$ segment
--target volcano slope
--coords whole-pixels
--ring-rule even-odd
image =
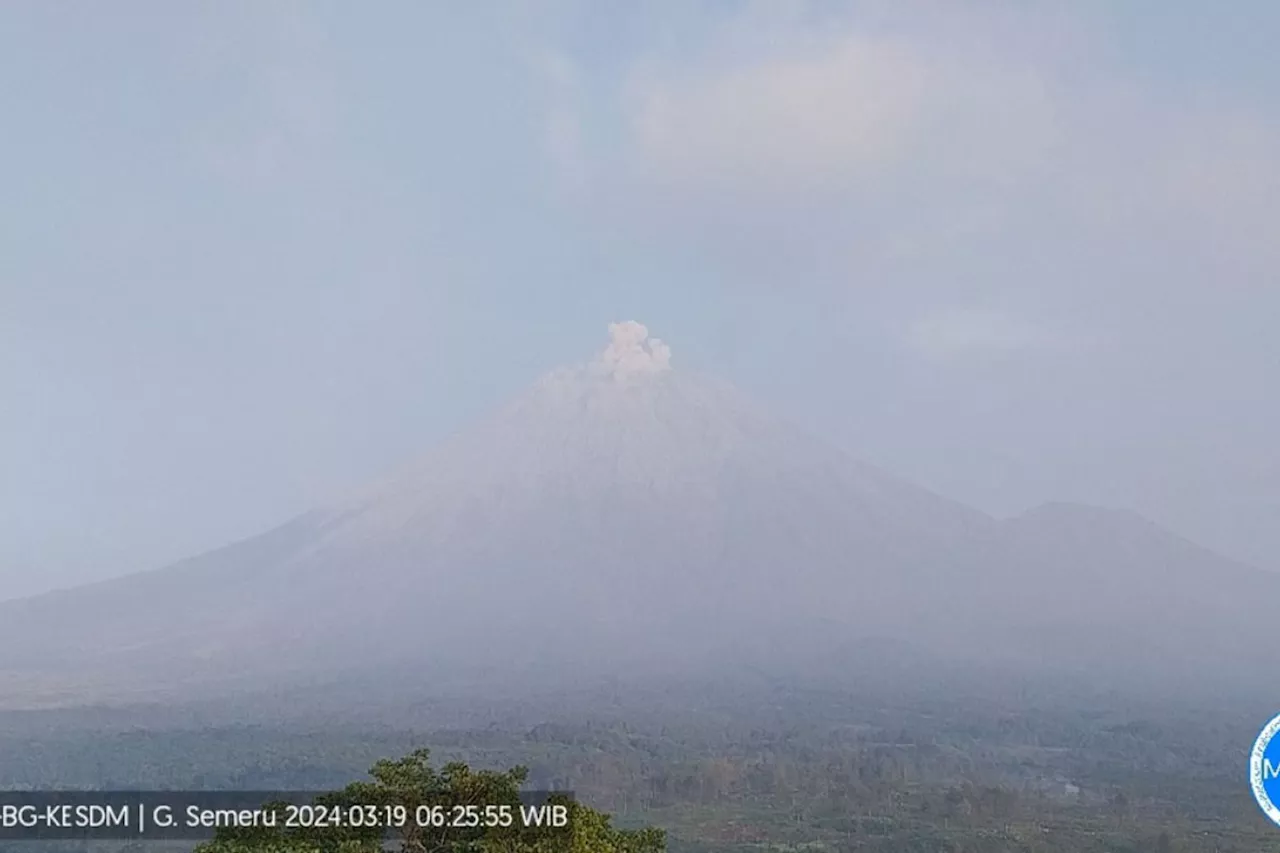
[[[613,324],[610,345],[589,363],[552,372],[502,410],[382,481],[258,536],[157,571],[0,605],[0,688],[9,704],[71,703],[219,691],[392,668],[434,678],[455,670],[502,682],[521,672],[556,678],[604,673],[686,674],[741,665],[838,675],[852,656],[883,654],[885,639],[937,660],[1006,665],[1031,671],[1198,680],[1243,677],[1266,645],[1265,605],[1280,579],[1219,557],[1128,513],[1055,503],[1012,520],[998,520],[862,463],[755,406],[725,383],[671,367],[669,350],[637,323]]]

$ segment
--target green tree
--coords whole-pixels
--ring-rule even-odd
[[[354,806],[383,820],[392,815],[391,826],[260,827],[247,830],[220,830],[212,841],[197,848],[197,853],[381,853],[388,830],[405,853],[663,853],[666,835],[659,829],[623,830],[612,826],[610,817],[565,797],[551,797],[546,805],[563,807],[569,819],[564,827],[526,825],[522,817],[520,792],[528,771],[518,766],[504,772],[476,770],[461,762],[449,763],[438,771],[430,765],[428,750],[418,750],[399,760],[381,760],[370,770],[370,781],[355,782],[340,790],[315,799],[324,814],[353,814]],[[283,815],[283,805],[274,807]]]

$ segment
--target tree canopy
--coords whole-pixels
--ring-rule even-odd
[[[430,752],[422,748],[401,759],[378,761],[370,771],[370,780],[350,783],[344,789],[317,797],[305,825],[220,829],[213,840],[196,849],[200,853],[382,853],[389,837],[406,853],[662,853],[665,849],[665,832],[655,828],[630,830],[613,827],[610,817],[565,795],[553,794],[533,807],[520,796],[528,771],[520,765],[506,771],[476,770],[461,762],[450,763],[437,770],[430,765]],[[561,825],[535,825],[526,809],[539,806],[560,807]],[[282,819],[289,812],[284,804],[270,806]]]

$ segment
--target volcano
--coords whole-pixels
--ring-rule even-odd
[[[316,673],[403,667],[501,672],[530,667],[585,671],[662,670],[765,660],[784,667],[840,655],[887,637],[953,659],[1016,661],[1032,667],[1182,667],[1181,672],[1219,671],[1259,649],[1265,593],[1280,589],[1275,576],[1219,558],[1128,513],[1052,504],[1017,519],[1001,520],[929,492],[850,456],[761,409],[725,383],[672,367],[671,350],[636,322],[612,324],[608,347],[588,363],[551,372],[506,407],[384,480],[267,533],[164,569],[0,605],[0,684],[9,695],[101,696],[204,683],[264,683]]]

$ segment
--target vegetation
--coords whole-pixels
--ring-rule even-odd
[[[529,706],[510,712],[477,702],[471,717],[485,725],[440,727],[407,711],[395,724],[256,726],[38,731],[0,722],[0,785],[334,790],[335,801],[415,804],[430,796],[448,802],[516,803],[522,789],[574,791],[573,834],[529,833],[511,829],[399,838],[413,850],[540,853],[652,853],[665,848],[655,826],[664,828],[669,853],[1280,853],[1280,831],[1258,813],[1245,783],[1246,753],[1264,712],[1223,706],[1198,711],[1151,702],[1142,706],[1110,697],[1076,698],[1016,693],[972,695],[819,690],[780,685],[756,690],[668,691],[642,696],[567,697],[561,710]],[[372,837],[331,833],[220,836],[201,853],[253,850],[374,850]],[[382,755],[407,754],[406,759],[376,762],[370,781],[343,785]],[[437,771],[417,747],[428,742],[442,766]]]
[[[248,853],[255,850],[276,853],[313,853],[318,850],[339,853],[372,853],[383,850],[388,831],[398,839],[400,849],[409,853],[661,853],[666,845],[663,831],[651,828],[634,830],[613,828],[609,817],[571,799],[553,798],[549,802],[563,807],[567,816],[564,827],[536,826],[522,819],[521,789],[528,771],[520,766],[504,772],[473,770],[461,762],[452,762],[438,772],[430,766],[428,750],[418,750],[403,759],[379,761],[371,771],[372,781],[352,783],[338,792],[317,799],[317,804],[330,808],[369,810],[375,815],[388,815],[383,826],[340,827],[258,828],[243,830],[220,830],[215,840],[196,849],[198,853]]]

